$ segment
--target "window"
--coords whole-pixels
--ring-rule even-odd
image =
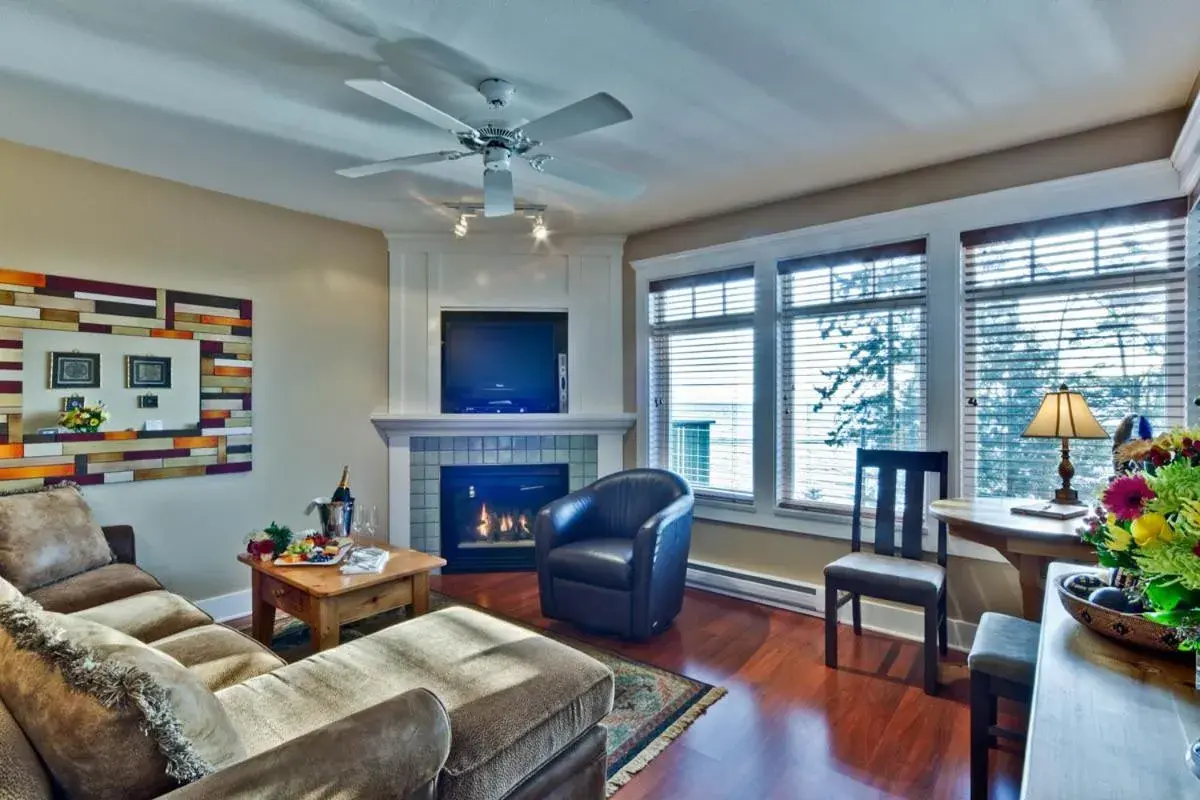
[[[1185,200],[1181,199],[962,234],[965,300],[964,343],[965,407],[962,472],[964,492],[988,496],[1046,496],[1057,484],[1058,442],[1019,438],[1047,391],[1063,382],[1082,393],[1102,425],[1111,433],[1125,414],[1145,415],[1159,431],[1185,421]],[[1077,489],[1093,497],[1111,468],[1110,441],[1075,441],[1071,443]]]
[[[926,440],[926,241],[920,240],[787,261],[779,263],[778,300],[779,425],[781,446],[778,453],[777,496],[782,507],[847,511],[853,503],[856,448],[924,449]],[[870,495],[874,488],[868,484],[864,493]]]
[[[649,460],[652,465],[672,469],[687,478],[697,493],[749,504],[753,494],[752,456],[754,380],[754,283],[752,267],[649,283],[650,336],[649,353]]]

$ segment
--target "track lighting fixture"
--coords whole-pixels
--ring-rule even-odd
[[[453,234],[458,238],[465,238],[469,231],[469,220],[482,215],[484,206],[480,203],[456,203],[445,203],[444,207],[456,213],[457,217],[452,229]],[[532,219],[531,235],[536,241],[541,242],[547,240],[549,236],[549,230],[545,224],[543,215],[546,210],[546,205],[522,204],[515,204],[516,213]]]

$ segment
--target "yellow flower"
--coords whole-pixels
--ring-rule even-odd
[[[1174,532],[1163,515],[1155,512],[1148,512],[1131,523],[1131,533],[1139,547],[1148,547],[1171,541],[1174,537]]]
[[[1109,550],[1121,552],[1128,550],[1132,542],[1132,537],[1129,531],[1117,523],[1116,514],[1109,513],[1106,518],[1106,527],[1108,534],[1108,542],[1107,546]]]

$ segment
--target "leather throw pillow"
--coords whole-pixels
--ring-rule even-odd
[[[105,565],[112,561],[112,554],[103,533],[77,487],[70,485],[59,485],[40,490],[19,492],[0,496],[0,574],[23,593]]]
[[[64,796],[108,800],[142,800],[158,796],[244,758],[245,749],[218,699],[199,679],[171,657],[113,629],[88,620],[47,612],[27,597],[0,604],[0,697],[46,766]]]

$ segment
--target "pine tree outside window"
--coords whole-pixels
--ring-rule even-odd
[[[778,284],[779,438],[777,496],[781,507],[849,513],[853,501],[855,453],[859,447],[922,450],[926,441],[926,241],[917,240],[780,262]],[[869,475],[863,492],[873,503],[875,486]]]

